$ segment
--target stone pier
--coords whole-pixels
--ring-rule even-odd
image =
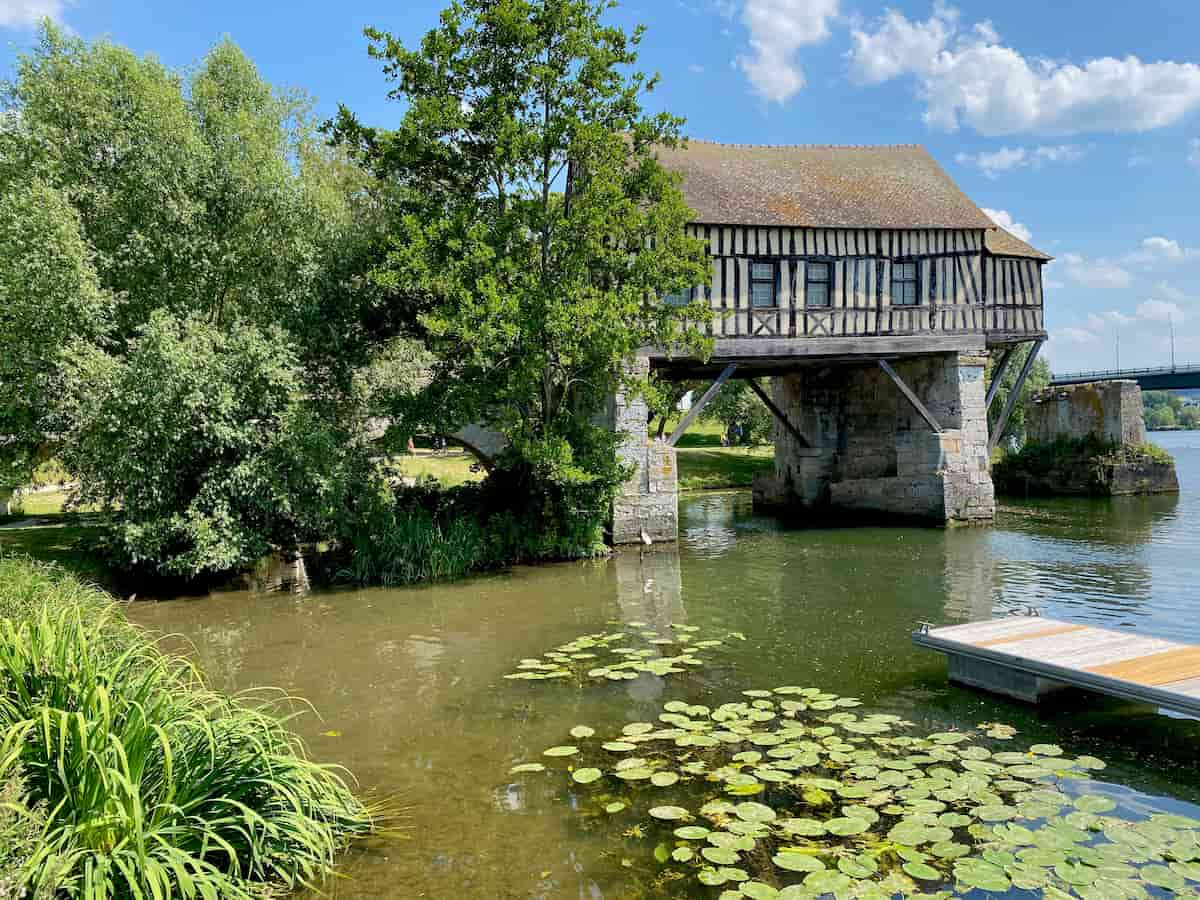
[[[755,505],[783,512],[802,510],[920,520],[936,523],[985,522],[994,518],[995,500],[988,464],[988,438],[985,408],[984,355],[953,352],[896,360],[892,367],[921,401],[942,430],[936,433],[877,363],[804,368],[771,378],[773,398],[810,446],[805,447],[780,423],[775,423],[776,470],[758,478],[755,484]]]
[[[633,468],[633,473],[623,486],[614,503],[612,517],[612,538],[614,545],[622,545],[676,540],[678,535],[678,486],[675,450],[662,441],[650,439],[648,428],[648,408],[644,397],[631,397],[619,392],[614,399],[611,415],[613,426],[622,437],[618,452],[621,461]],[[644,377],[649,373],[649,360],[639,356],[631,366],[632,375]]]

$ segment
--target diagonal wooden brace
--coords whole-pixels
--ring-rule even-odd
[[[1023,366],[1008,396],[1000,416],[992,433],[989,438],[988,450],[990,455],[996,448],[1004,432],[1012,412],[1020,398],[1023,388],[1044,343],[1043,339],[1034,342],[1033,346],[1030,350]]]
[[[796,440],[801,448],[808,449],[812,446],[803,435],[792,423],[787,416],[772,400],[755,379],[750,379],[748,383],[751,389],[762,401],[775,417]]]
[[[710,387],[692,407],[678,425],[667,441],[668,446],[674,447],[693,422],[700,414],[704,408],[716,395],[724,384],[733,374],[737,367],[737,363],[730,363],[722,372]]]
[[[940,434],[943,430],[937,421],[916,395],[890,365],[885,359],[879,359],[878,363],[881,368],[891,379],[913,407],[925,420],[934,432]]]
[[[985,401],[985,412],[989,411],[1002,384],[1003,378],[1007,371],[1008,366],[1013,356],[1015,348],[1010,346],[1004,352],[999,362],[993,370],[993,376],[991,384],[988,388]]]

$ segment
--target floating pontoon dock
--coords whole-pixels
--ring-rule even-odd
[[[1035,703],[1048,694],[1066,687],[1080,688],[1200,718],[1200,648],[1126,631],[1118,631],[1030,616],[936,628],[924,626],[912,635],[915,645],[947,654],[950,681]]]

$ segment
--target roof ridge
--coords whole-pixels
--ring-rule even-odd
[[[824,143],[774,144],[733,143],[690,137],[682,138],[689,143],[697,143],[712,146],[742,149],[898,149],[925,149],[924,144],[914,143],[876,144],[836,144]]]

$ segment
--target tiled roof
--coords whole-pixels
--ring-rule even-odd
[[[993,255],[1002,256],[1030,258],[1049,262],[1053,257],[1038,250],[1003,228],[997,227],[985,233],[985,246]]]
[[[994,228],[994,224],[959,188],[921,146],[765,146],[731,145],[692,140],[676,148],[660,148],[659,157],[664,166],[683,175],[682,189],[699,222],[711,224],[843,228]]]

